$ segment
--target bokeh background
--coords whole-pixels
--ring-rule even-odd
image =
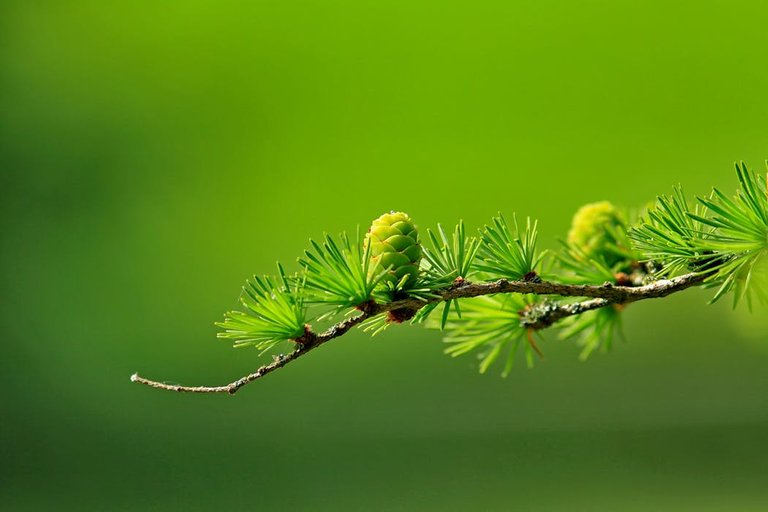
[[[699,290],[632,306],[626,316],[627,342],[582,364],[576,347],[549,335],[543,360],[531,371],[520,365],[509,378],[477,374],[474,360],[444,357],[438,334],[412,327],[394,328],[373,341],[357,331],[230,397],[176,395],[129,384],[131,372],[187,384],[220,384],[250,371],[262,363],[253,350],[236,350],[216,338],[213,323],[234,306],[245,277],[273,270],[276,258],[291,267],[311,236],[354,229],[389,209],[407,210],[422,228],[464,220],[475,229],[500,210],[539,218],[544,247],[566,234],[572,212],[586,202],[608,199],[627,206],[642,206],[680,181],[691,195],[716,187],[735,190],[734,160],[762,171],[768,152],[767,10],[764,2],[557,2],[368,2],[354,1],[196,2],[46,2],[5,0],[0,6],[0,184],[1,188],[0,509],[5,510],[569,510],[763,511],[768,502],[768,314],[731,311],[728,304],[706,305],[709,294]]]

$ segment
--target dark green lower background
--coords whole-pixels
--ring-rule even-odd
[[[231,308],[247,275],[272,271],[275,258],[291,267],[309,238],[362,226],[388,209],[407,210],[422,229],[463,218],[473,230],[499,211],[539,218],[543,247],[556,248],[578,206],[605,198],[630,207],[642,206],[680,181],[692,197],[715,186],[734,191],[733,162],[741,159],[762,172],[768,152],[768,45],[764,36],[768,14],[762,2],[399,2],[23,2],[7,1],[0,8],[0,326],[0,510],[579,510],[764,511],[768,502],[768,312],[705,305],[711,294],[698,290],[630,306],[626,312],[626,342],[581,364],[577,348],[552,334],[542,344],[546,356],[532,371],[519,366],[508,379],[476,373],[474,360],[444,357],[438,334],[407,326],[394,328],[373,341],[357,331],[232,396],[179,396],[129,384],[130,373],[188,384],[221,384],[261,365],[253,350],[234,350],[215,337],[214,321]]]

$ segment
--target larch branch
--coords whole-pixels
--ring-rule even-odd
[[[273,362],[262,366],[252,373],[222,386],[181,386],[148,379],[135,374],[131,376],[131,381],[155,388],[171,391],[197,393],[224,393],[233,394],[243,387],[284,366],[331,340],[346,334],[349,330],[369,318],[385,312],[410,309],[415,312],[428,304],[462,298],[468,298],[503,293],[513,293],[560,296],[565,297],[585,297],[589,300],[571,303],[545,302],[539,307],[521,313],[521,322],[532,329],[538,330],[546,328],[566,317],[615,304],[626,304],[642,300],[663,297],[702,283],[707,275],[699,273],[690,273],[675,278],[660,280],[639,287],[619,286],[608,283],[601,285],[578,285],[539,281],[510,281],[505,279],[484,283],[475,283],[463,281],[445,289],[435,292],[436,297],[425,301],[411,298],[384,304],[369,302],[360,306],[361,313],[338,323],[321,333],[315,333],[307,326],[306,333],[296,340],[297,348],[288,354],[275,356]]]

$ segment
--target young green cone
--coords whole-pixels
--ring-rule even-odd
[[[584,205],[574,215],[571,228],[568,234],[568,245],[578,248],[588,257],[600,261],[604,261],[610,268],[627,259],[626,249],[619,239],[626,231],[626,223],[620,211],[611,203],[607,201],[603,201]]]
[[[373,264],[373,268],[385,268],[389,269],[383,281],[395,286],[402,282],[404,289],[415,284],[419,271],[419,265],[422,255],[417,228],[408,215],[402,212],[390,212],[382,215],[373,221],[366,238],[366,243],[370,244],[371,257]]]

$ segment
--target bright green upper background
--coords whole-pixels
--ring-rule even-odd
[[[474,360],[444,357],[438,334],[411,327],[394,328],[374,341],[356,331],[232,397],[167,394],[128,383],[131,372],[191,384],[222,384],[262,364],[253,350],[235,350],[215,338],[214,322],[233,306],[246,276],[273,270],[275,258],[292,265],[311,237],[354,228],[391,209],[408,211],[422,228],[463,219],[475,229],[498,211],[538,217],[545,247],[566,234],[572,211],[585,202],[604,199],[638,207],[681,181],[692,195],[715,185],[734,190],[733,161],[742,159],[761,172],[768,153],[768,46],[765,2],[370,2],[42,2],[5,0],[0,8],[0,183],[1,189],[0,510],[591,510],[762,511],[768,502],[768,316],[743,317],[726,305],[706,306],[707,292],[695,291],[630,307],[625,317],[628,342],[580,364],[576,347],[548,336],[545,359],[533,370],[518,367],[508,379],[477,375]]]

